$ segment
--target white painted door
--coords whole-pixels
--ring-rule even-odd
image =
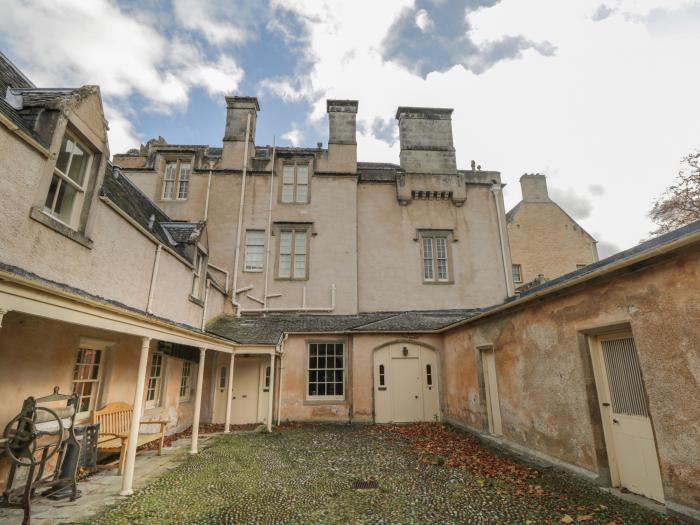
[[[502,429],[500,407],[500,400],[498,390],[498,386],[495,361],[495,354],[492,348],[481,350],[483,376],[489,433],[496,435],[502,435]]]
[[[232,394],[231,415],[231,424],[249,424],[258,422],[258,404],[260,385],[260,362],[259,358],[242,358],[236,357],[235,362]]]
[[[426,421],[435,421],[439,419],[438,375],[436,355],[432,350],[416,345],[404,343],[387,346],[374,352],[374,387],[375,419],[376,423]]]
[[[608,452],[613,480],[613,485],[625,487],[630,491],[663,502],[664,497],[661,477],[652,426],[650,418],[636,349],[633,338],[628,334],[600,337],[594,348],[598,355],[594,357],[594,366]]]
[[[226,354],[217,353],[217,357],[215,361],[215,372],[214,383],[215,387],[214,398],[214,406],[212,422],[215,424],[223,424],[225,421],[226,401],[229,372],[230,356]]]

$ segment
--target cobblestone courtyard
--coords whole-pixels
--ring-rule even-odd
[[[122,500],[91,523],[108,524],[199,523],[335,523],[500,524],[591,523],[608,525],[670,523],[675,521],[617,498],[583,481],[551,469],[535,469],[485,451],[471,438],[433,425],[430,429],[449,441],[451,450],[460,448],[463,442],[465,451],[458,460],[426,452],[430,444],[417,446],[410,427],[401,428],[328,426],[306,426],[277,429],[271,434],[239,434],[212,438],[198,456],[188,458],[131,498]],[[379,488],[367,490],[353,489],[353,482],[376,479]]]

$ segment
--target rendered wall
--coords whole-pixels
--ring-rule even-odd
[[[657,445],[666,499],[696,509],[700,509],[700,402],[700,346],[700,301],[697,296],[700,279],[700,254],[696,251],[673,260],[596,285],[590,285],[571,294],[525,307],[518,311],[456,329],[445,335],[443,355],[443,414],[454,421],[480,431],[486,428],[485,404],[479,386],[478,346],[492,345],[494,349],[504,437],[512,443],[556,458],[605,477],[608,466],[587,341],[582,333],[622,324],[631,327],[638,353]]]

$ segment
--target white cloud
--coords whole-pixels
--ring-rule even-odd
[[[428,13],[425,9],[420,9],[416,14],[415,19],[415,23],[418,28],[423,32],[427,31],[433,27],[433,22],[430,17]]]
[[[282,134],[281,137],[284,140],[288,141],[291,145],[295,147],[300,146],[303,140],[304,136],[303,132],[299,128],[295,126],[290,130]]]
[[[105,116],[109,123],[109,130],[108,134],[111,153],[122,153],[132,148],[137,147],[143,140],[139,137],[135,130],[132,122],[127,115],[112,106],[105,106]]]
[[[550,198],[562,208],[573,218],[577,220],[585,219],[589,217],[593,209],[593,205],[588,198],[577,193],[575,189],[570,187],[566,190],[562,190],[557,188],[551,187],[548,191]]]
[[[0,37],[8,53],[38,86],[80,86],[86,84],[99,84],[111,117],[110,138],[115,143],[134,139],[133,128],[123,116],[130,108],[129,97],[139,94],[146,100],[145,110],[165,112],[184,109],[188,105],[191,88],[201,87],[214,96],[235,91],[243,76],[243,71],[232,58],[222,53],[213,58],[207,57],[194,41],[159,32],[156,25],[143,14],[127,13],[107,0],[60,0],[6,0],[3,4],[3,25]],[[123,149],[112,146],[112,152]]]
[[[555,175],[549,180],[555,187],[572,188],[585,197],[590,186],[595,186],[590,214],[581,224],[589,231],[604,231],[606,242],[623,247],[632,246],[652,228],[646,216],[654,197],[660,194],[677,173],[680,157],[698,145],[700,121],[691,117],[689,108],[695,107],[700,86],[700,74],[696,64],[700,38],[700,26],[694,34],[685,29],[677,35],[660,38],[651,33],[646,20],[655,8],[679,9],[688,4],[687,0],[618,0],[613,4],[617,12],[602,23],[591,20],[602,0],[507,0],[469,14],[473,41],[478,45],[515,34],[535,42],[551,42],[557,49],[555,56],[543,56],[534,50],[525,50],[519,60],[500,62],[477,77],[459,64],[442,73],[431,73],[424,79],[382,59],[380,46],[390,25],[413,1],[375,2],[371,18],[353,2],[322,0],[289,0],[285,5],[301,14],[307,22],[314,65],[307,77],[313,92],[311,118],[319,121],[325,116],[325,98],[359,98],[358,149],[361,160],[398,161],[398,146],[377,139],[371,131],[378,118],[383,121],[400,105],[441,106],[453,107],[454,138],[460,167],[467,167],[472,157],[486,169],[501,170],[503,181],[516,188],[521,173],[552,165]],[[519,200],[518,190],[508,193],[509,207]]]
[[[197,0],[173,0],[172,2],[177,19],[183,27],[201,32],[212,44],[239,43],[244,41],[246,37],[245,25],[240,23],[243,19],[241,13],[243,6],[234,4],[230,2],[211,0],[207,1]]]

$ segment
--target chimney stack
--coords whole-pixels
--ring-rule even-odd
[[[520,179],[522,198],[523,201],[528,202],[550,202],[547,188],[546,177],[541,174],[524,174]]]
[[[452,133],[451,118],[453,109],[446,108],[399,107],[396,114],[396,118],[399,122],[400,144],[400,165],[408,173],[456,173],[456,159]]]
[[[358,100],[332,100],[328,99],[327,104],[327,110],[329,121],[328,160],[329,164],[341,171],[355,172],[357,164],[356,116],[358,109]]]
[[[251,159],[255,153],[255,148],[254,144],[257,114],[260,108],[256,97],[235,96],[226,98],[227,108],[225,131],[223,141],[222,168],[241,169],[244,163],[244,156],[246,137],[245,137],[248,118],[250,114],[250,126],[248,150],[248,155]]]

